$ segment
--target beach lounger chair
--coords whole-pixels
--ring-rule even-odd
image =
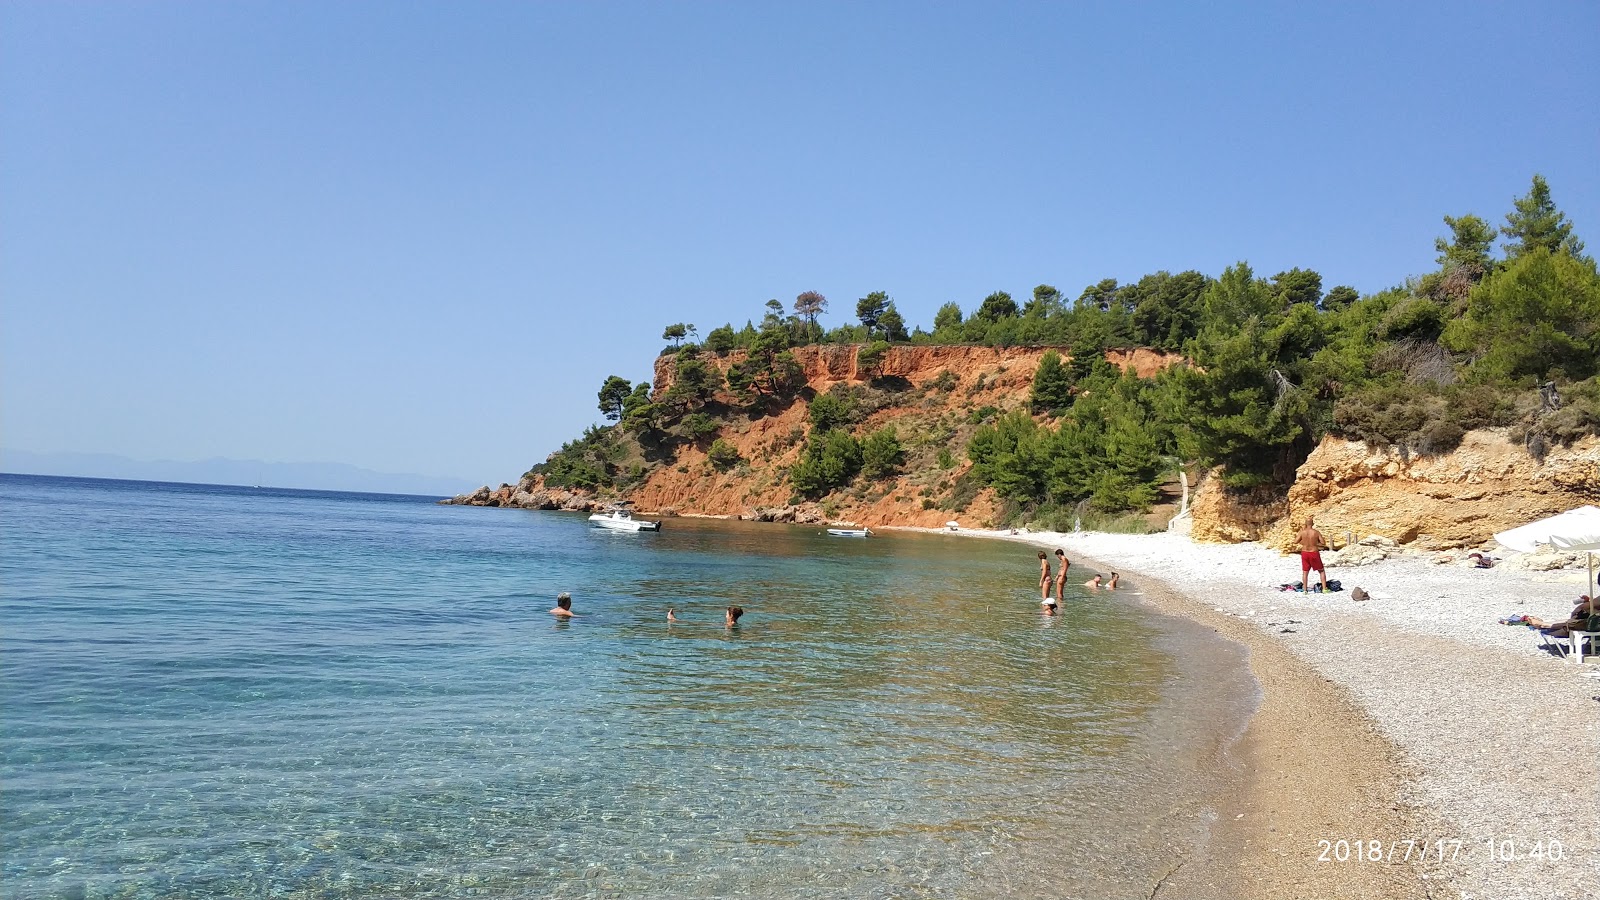
[[[1600,632],[1569,630],[1568,636],[1556,636],[1543,631],[1539,632],[1543,639],[1545,648],[1574,663],[1582,663],[1587,656],[1600,657]]]
[[[1569,631],[1569,642],[1571,653],[1569,657],[1573,662],[1581,664],[1589,655],[1600,659],[1600,631]]]

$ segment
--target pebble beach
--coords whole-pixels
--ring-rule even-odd
[[[1199,544],[1180,534],[1022,533],[963,529],[960,533],[1066,549],[1075,583],[1117,570],[1124,582],[1115,599],[1144,603],[1203,622],[1251,648],[1251,667],[1262,690],[1261,705],[1243,742],[1247,785],[1237,807],[1221,817],[1219,851],[1233,854],[1193,876],[1233,884],[1244,896],[1490,898],[1509,900],[1600,898],[1600,660],[1577,665],[1543,650],[1537,632],[1497,621],[1517,614],[1561,621],[1588,586],[1581,557],[1556,570],[1505,550],[1494,569],[1475,568],[1464,554],[1411,553],[1400,548],[1363,546],[1326,554],[1329,577],[1342,582],[1343,591],[1320,595],[1280,590],[1300,578],[1299,559],[1258,544]],[[1366,852],[1359,861],[1339,852],[1339,841]],[[1351,600],[1356,586],[1372,595],[1365,603]]]

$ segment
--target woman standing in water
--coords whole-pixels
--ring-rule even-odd
[[[1037,553],[1041,567],[1040,582],[1041,596],[1042,602],[1049,600],[1053,581],[1051,567],[1046,552],[1042,550]]]

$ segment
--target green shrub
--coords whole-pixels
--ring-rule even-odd
[[[678,427],[680,434],[691,441],[697,441],[713,434],[720,430],[720,423],[713,417],[703,412],[694,412],[684,417]]]
[[[893,425],[888,425],[867,436],[861,445],[862,463],[862,472],[869,478],[883,478],[898,472],[904,460],[904,452],[897,438],[896,430]]]
[[[547,485],[590,490],[612,486],[614,482],[612,460],[620,448],[616,442],[613,430],[609,428],[590,427],[580,439],[565,443],[544,462],[531,468],[529,474],[542,474]]]
[[[952,485],[950,494],[938,505],[941,509],[958,512],[965,511],[983,487],[982,483],[970,470],[964,474]]]
[[[1593,378],[1568,386],[1563,392],[1563,406],[1546,416],[1546,428],[1552,441],[1559,445],[1567,445],[1587,435],[1600,435],[1600,378]]]
[[[855,421],[857,404],[854,397],[842,385],[835,385],[829,392],[815,397],[809,407],[808,414],[814,433],[823,433],[846,426]]]
[[[742,461],[742,457],[734,446],[722,438],[718,438],[712,442],[707,454],[708,462],[718,470],[727,471]]]
[[[821,495],[846,484],[861,471],[862,455],[860,443],[845,431],[836,429],[819,437],[815,435],[808,441],[800,459],[789,471],[790,482],[799,493],[809,496]]]
[[[864,346],[858,351],[857,362],[858,370],[863,373],[873,373],[877,371],[890,347],[889,342],[878,340]]]
[[[1480,384],[1447,388],[1389,383],[1381,383],[1368,386],[1338,401],[1334,406],[1333,431],[1345,437],[1364,441],[1378,447],[1395,447],[1406,453],[1414,452],[1424,455],[1436,455],[1453,451],[1459,445],[1467,429],[1509,424],[1512,409],[1503,391],[1487,390]]]

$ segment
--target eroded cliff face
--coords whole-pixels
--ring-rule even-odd
[[[1224,490],[1216,472],[1210,472],[1203,478],[1196,492],[1191,508],[1192,527],[1189,533],[1194,540],[1218,543],[1234,543],[1260,540],[1280,525],[1288,514],[1288,501],[1279,489],[1271,488],[1239,493]]]
[[[1396,451],[1334,437],[1327,437],[1298,470],[1296,481],[1285,498],[1228,496],[1212,478],[1202,487],[1194,506],[1194,537],[1214,541],[1260,540],[1286,550],[1292,547],[1297,526],[1309,515],[1330,539],[1350,531],[1357,539],[1374,534],[1420,549],[1448,549],[1485,544],[1495,533],[1585,504],[1600,503],[1600,439],[1591,437],[1551,452],[1541,463],[1499,429],[1470,432],[1454,452],[1434,457],[1404,456]]]
[[[749,469],[718,472],[708,463],[704,450],[690,445],[680,449],[674,464],[656,470],[628,496],[643,510],[668,510],[684,515],[719,515],[807,522],[838,521],[874,526],[887,524],[936,527],[951,519],[976,526],[994,522],[998,504],[986,488],[961,511],[943,510],[927,502],[942,495],[971,467],[961,450],[974,425],[964,420],[971,410],[991,406],[1004,413],[1027,403],[1035,370],[1047,348],[1004,348],[944,346],[894,346],[871,373],[859,370],[857,346],[819,345],[794,349],[810,390],[822,395],[835,385],[891,379],[911,389],[903,401],[876,411],[856,427],[860,435],[893,423],[909,462],[901,476],[880,483],[865,493],[840,492],[820,503],[788,504],[794,491],[778,472],[799,461],[810,409],[803,400],[771,415],[725,427],[718,436],[736,448]],[[1107,352],[1108,361],[1147,377],[1176,362],[1180,357],[1142,349]],[[664,356],[657,361],[653,386],[657,397],[672,385],[672,359]],[[938,446],[947,444],[957,463],[943,471],[929,463]],[[737,353],[701,359],[724,371],[744,355]],[[926,387],[947,373],[955,377],[956,386],[948,391]],[[1065,348],[1055,348],[1064,357],[1071,357]]]
[[[859,345],[812,345],[791,350],[803,368],[809,387],[820,394],[836,383],[862,382],[870,377],[904,378],[916,385],[935,378],[947,371],[955,375],[965,387],[974,384],[981,374],[992,389],[1028,391],[1041,357],[1052,348],[996,348],[976,346],[890,346],[873,373],[861,372],[858,362]],[[1106,351],[1106,360],[1141,377],[1150,377],[1180,360],[1180,356],[1144,348]],[[673,357],[665,354],[656,360],[652,382],[654,395],[659,398],[673,383]],[[731,365],[746,358],[744,351],[735,351],[722,356],[703,355],[699,359],[725,373]],[[1072,358],[1069,348],[1053,348],[1064,359]]]
[[[985,488],[957,511],[938,506],[971,465],[962,451],[976,424],[972,413],[988,408],[1003,413],[1027,404],[1035,370],[1047,348],[1002,348],[947,346],[897,346],[889,348],[872,372],[860,371],[857,346],[819,345],[794,349],[811,392],[821,395],[836,385],[889,385],[876,389],[883,404],[854,428],[860,436],[892,423],[906,452],[906,464],[900,476],[835,494],[820,502],[789,503],[794,492],[782,473],[799,459],[809,424],[809,405],[803,398],[759,418],[737,414],[714,435],[735,448],[745,463],[724,472],[709,463],[704,445],[680,445],[671,461],[654,469],[626,495],[643,513],[724,516],[806,522],[839,521],[871,526],[891,524],[936,527],[951,519],[977,526],[995,522],[998,504]],[[467,504],[552,509],[589,509],[605,504],[581,493],[547,488],[537,475],[496,489],[484,488],[453,501]],[[1144,349],[1107,352],[1107,360],[1148,377],[1180,359],[1174,355]],[[673,358],[665,355],[657,360],[652,386],[657,399],[672,385]],[[724,372],[744,355],[736,352],[723,356],[702,355],[701,361]],[[949,449],[953,461],[943,470],[935,463],[939,449]],[[953,387],[935,387],[941,380]]]

